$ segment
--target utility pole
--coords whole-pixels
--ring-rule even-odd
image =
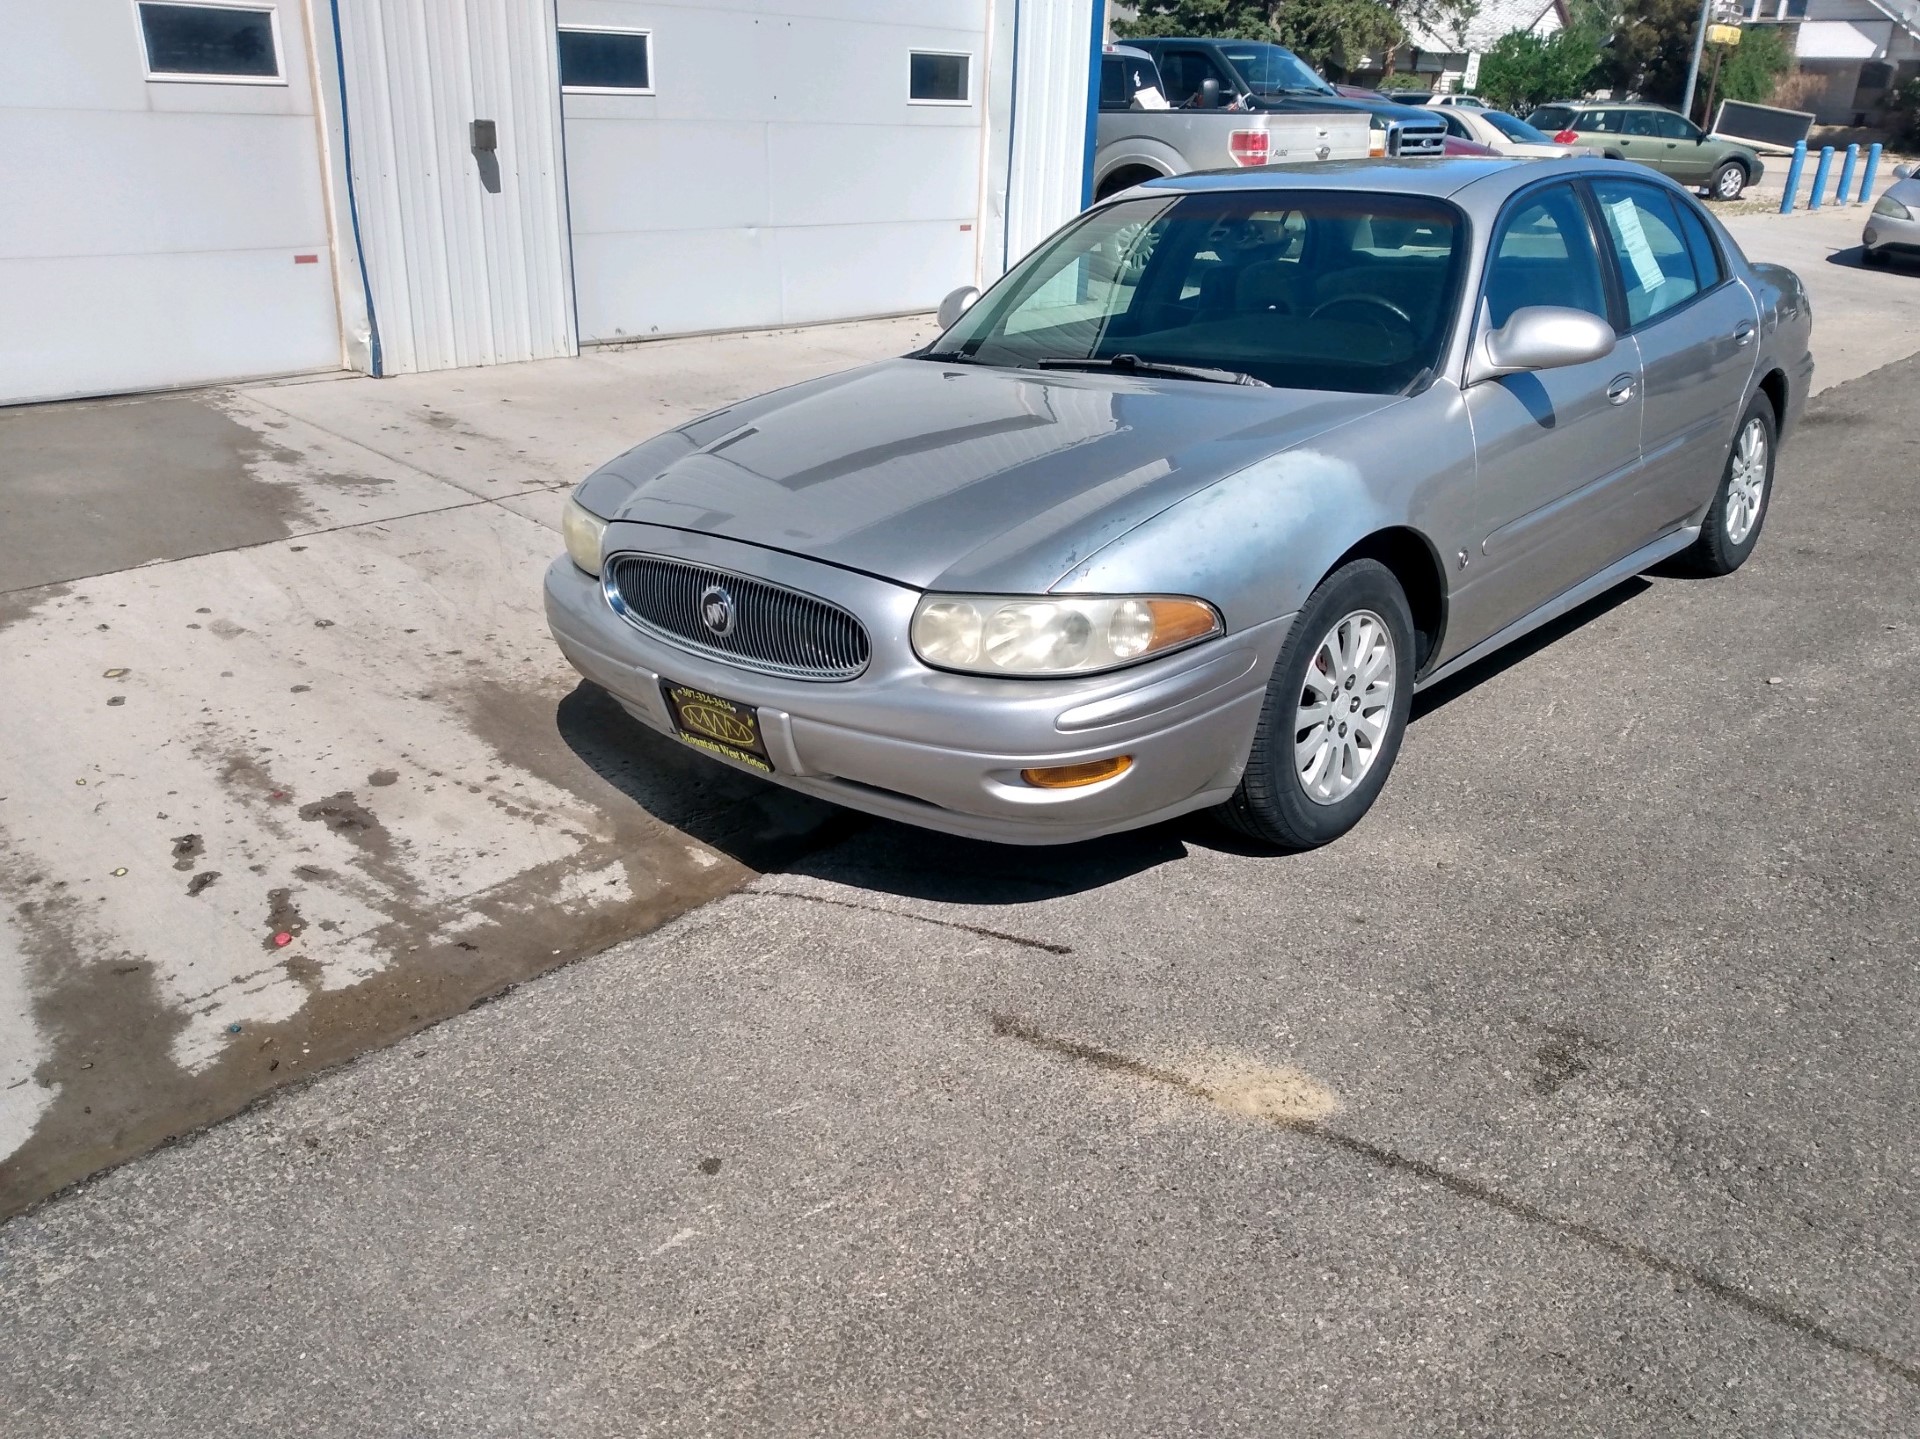
[[[1709,21],[1713,0],[1701,0],[1683,98],[1681,113],[1690,117],[1700,68],[1707,26]]]

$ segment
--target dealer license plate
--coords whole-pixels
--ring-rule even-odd
[[[665,680],[661,687],[678,736],[686,743],[768,773],[774,772],[760,727],[756,708]]]

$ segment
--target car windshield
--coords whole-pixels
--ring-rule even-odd
[[[1015,267],[922,355],[1012,368],[1194,366],[1218,373],[1192,379],[1246,377],[1273,386],[1389,395],[1416,388],[1432,373],[1448,335],[1463,259],[1465,224],[1451,205],[1413,196],[1273,190],[1157,195],[1118,202],[1089,213]]]
[[[1551,143],[1549,137],[1535,126],[1503,112],[1482,109],[1478,113],[1481,119],[1495,128],[1507,139],[1520,143],[1540,144]]]
[[[1568,127],[1574,116],[1573,108],[1566,106],[1542,106],[1534,110],[1527,118],[1528,124],[1549,135]]]
[[[1222,51],[1251,90],[1257,93],[1281,93],[1296,91],[1330,95],[1336,93],[1325,81],[1292,53],[1279,46],[1261,43],[1225,45]]]

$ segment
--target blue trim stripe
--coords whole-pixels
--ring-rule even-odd
[[[355,193],[343,47],[341,36],[339,0],[330,0],[340,105],[343,158],[350,218],[356,257],[361,276],[369,329],[371,372],[374,377],[383,377],[382,348],[366,262]]]
[[[1090,62],[1085,126],[1081,204],[1083,211],[1091,204],[1093,197],[1101,66],[1103,51],[1105,0],[1090,0]]]
[[[1014,183],[1014,156],[1017,137],[1017,125],[1021,20],[1020,0],[1014,0],[1013,10],[1008,127],[1008,161],[1006,183],[1009,197]],[[1003,203],[1002,224],[1003,247],[1002,275],[1010,268],[1011,205]]]

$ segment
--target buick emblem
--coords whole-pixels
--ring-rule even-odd
[[[736,621],[736,609],[734,599],[725,588],[715,585],[707,588],[700,597],[700,612],[702,621],[715,638],[725,638],[733,631]]]

